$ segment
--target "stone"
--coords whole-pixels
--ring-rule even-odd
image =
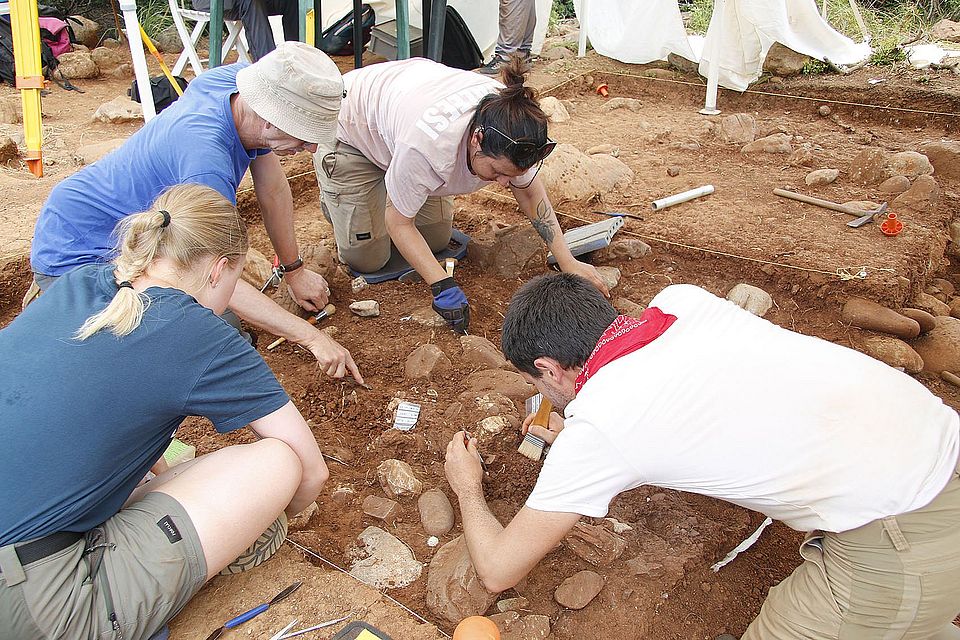
[[[960,318],[960,298],[953,298],[949,304],[951,317]]]
[[[816,156],[812,147],[808,144],[804,143],[792,153],[788,160],[788,164],[791,166],[801,167],[811,167],[817,164]]]
[[[756,138],[757,134],[757,123],[753,116],[745,113],[739,113],[724,117],[720,121],[719,137],[724,143],[741,145],[753,142]]]
[[[858,153],[851,161],[849,169],[849,176],[852,181],[859,184],[870,185],[882,183],[892,175],[888,166],[886,154],[882,150],[875,148],[867,148]]]
[[[18,101],[11,99],[0,100],[0,124],[19,124],[22,119],[22,108]]]
[[[516,402],[521,402],[536,393],[533,385],[527,383],[519,373],[501,369],[491,369],[472,373],[464,379],[463,385],[466,390],[476,392],[483,392],[496,391]]]
[[[497,610],[502,613],[510,611],[519,611],[528,610],[530,605],[527,598],[521,596],[519,597],[510,598],[499,600],[496,604]]]
[[[350,503],[356,495],[356,493],[352,487],[345,485],[340,485],[331,492],[331,499],[337,504],[342,506]]]
[[[126,61],[123,58],[116,50],[105,47],[97,47],[90,52],[90,55],[100,72],[104,74],[115,70]]]
[[[363,300],[354,302],[349,305],[350,310],[356,315],[362,317],[376,317],[380,315],[379,303],[374,300]]]
[[[17,143],[7,135],[0,134],[0,163],[6,163],[19,157],[19,149]]]
[[[461,401],[473,404],[484,417],[497,416],[510,416],[517,419],[519,415],[514,404],[513,400],[501,393],[495,392],[484,393],[479,395],[470,392],[466,392],[460,395]]]
[[[933,174],[934,169],[927,156],[921,153],[913,151],[905,151],[894,154],[888,158],[888,165],[891,172],[895,175],[904,176],[908,178],[915,178],[921,175],[928,175]]]
[[[864,212],[876,211],[881,205],[875,202],[863,200],[859,200],[855,201],[849,201],[842,203],[843,206],[852,209]]]
[[[937,204],[939,199],[940,191],[939,187],[935,179],[930,176],[924,175],[917,178],[909,189],[898,196],[893,202],[891,206],[894,210],[908,209],[919,212],[927,209]]]
[[[608,99],[600,108],[600,112],[608,112],[619,109],[626,109],[636,113],[641,111],[642,105],[639,100],[632,98],[617,97]]]
[[[437,346],[433,344],[423,344],[410,353],[406,360],[404,367],[404,374],[407,379],[433,378],[434,374],[447,371],[452,367],[452,363],[443,351]]]
[[[920,309],[912,308],[903,308],[900,312],[901,314],[918,322],[921,334],[928,332],[936,326],[935,316],[928,312]],[[952,306],[951,311],[950,315],[952,315]]]
[[[604,527],[578,522],[571,531],[564,539],[564,544],[577,556],[598,567],[608,567],[621,556],[627,547],[626,539]]]
[[[426,606],[435,615],[454,625],[464,618],[474,615],[482,615],[496,599],[496,594],[490,592],[484,587],[471,562],[465,539],[462,535],[439,548],[434,555],[429,565],[425,597]]]
[[[951,314],[949,305],[939,300],[933,296],[927,293],[918,293],[913,302],[914,306],[920,309],[928,312],[935,316],[948,316]]]
[[[423,488],[423,484],[414,474],[412,469],[408,463],[395,459],[387,459],[377,467],[377,475],[379,483],[386,494],[391,498],[409,495],[415,496],[420,494]]]
[[[620,151],[620,147],[607,143],[603,143],[592,146],[586,149],[585,153],[588,155],[610,155],[614,157],[619,157]]]
[[[158,33],[154,38],[154,44],[159,50],[165,53],[180,54],[184,49],[183,44],[175,25],[171,25]]]
[[[84,45],[90,49],[96,48],[99,43],[100,37],[100,25],[96,22],[82,16],[69,16],[68,23],[73,32],[75,41]]]
[[[918,322],[880,304],[860,298],[850,298],[844,306],[841,312],[841,318],[846,322],[856,327],[888,334],[904,339],[916,338],[920,333],[920,326]]]
[[[273,266],[270,260],[255,248],[250,247],[247,252],[246,261],[243,268],[242,277],[244,280],[259,290],[264,284],[273,274]]]
[[[575,55],[566,46],[555,46],[541,52],[540,57],[546,60],[557,60],[571,58]]]
[[[478,426],[481,432],[492,435],[496,435],[503,432],[509,425],[508,421],[505,417],[497,415],[498,416],[488,416],[479,421]]]
[[[906,176],[898,175],[887,179],[879,185],[878,190],[883,193],[896,194],[902,193],[908,190],[911,185],[910,180]]]
[[[682,172],[679,166],[672,165],[667,168],[667,175],[671,177],[676,177]]]
[[[99,106],[93,116],[93,121],[97,121],[105,123],[118,124],[139,121],[143,121],[143,111],[141,105],[125,97],[121,96]]]
[[[638,259],[650,254],[652,250],[650,246],[641,240],[633,238],[621,238],[615,240],[608,246],[591,253],[591,259],[595,262],[609,262]]]
[[[681,72],[691,74],[699,72],[699,64],[675,53],[668,53],[667,60],[669,64]]]
[[[374,495],[368,495],[364,500],[362,506],[363,513],[371,517],[379,519],[383,521],[390,526],[394,525],[400,512],[400,507],[399,503],[393,500]]]
[[[805,183],[809,186],[821,186],[833,183],[839,176],[839,170],[827,168],[813,171],[807,174],[805,178]]]
[[[818,109],[818,114],[823,117],[827,117],[832,114],[832,110],[830,106],[826,105],[821,105]]]
[[[86,52],[68,52],[63,54],[58,58],[59,63],[57,68],[64,78],[71,79],[85,79],[94,78],[99,75],[99,70],[90,53]]]
[[[369,526],[357,537],[364,547],[355,549],[351,554],[355,558],[351,565],[349,573],[361,581],[378,589],[391,589],[404,587],[412,583],[421,576],[423,565],[416,560],[410,548],[394,536],[377,527]]]
[[[478,366],[484,369],[491,369],[500,368],[506,365],[506,360],[503,355],[495,345],[489,339],[476,335],[460,336],[460,343],[463,350],[463,354],[462,358],[463,362],[471,366]]]
[[[932,40],[955,42],[960,42],[960,22],[955,22],[945,18],[934,24],[930,31],[930,36]]]
[[[907,343],[895,337],[879,336],[869,336],[865,339],[863,347],[864,353],[893,367],[900,367],[909,374],[916,374],[923,370],[924,364],[920,355]]]
[[[74,155],[81,165],[86,165],[91,164],[104,157],[111,152],[123,145],[126,139],[122,138],[117,138],[102,142],[89,144],[84,145],[78,148]],[[262,282],[257,286],[262,286]]]
[[[745,283],[739,283],[727,293],[726,299],[736,304],[742,308],[759,317],[763,317],[770,309],[773,305],[773,300],[770,294],[759,288]]]
[[[564,105],[556,97],[548,96],[540,99],[540,108],[547,117],[550,122],[555,123],[560,123],[565,122],[570,119],[570,115]]]
[[[314,501],[299,513],[288,521],[288,529],[294,531],[301,530],[307,527],[309,523],[319,512],[319,505]]]
[[[545,615],[527,615],[522,617],[514,610],[491,615],[489,619],[495,623],[500,633],[499,640],[545,640],[550,634],[550,618]]]
[[[449,499],[441,489],[432,489],[423,493],[418,500],[418,508],[423,528],[427,535],[442,536],[448,533],[454,526],[454,510]]]
[[[564,580],[555,592],[554,597],[559,604],[569,609],[579,610],[588,605],[602,590],[604,583],[602,576],[595,572],[585,569]]]
[[[926,156],[932,164],[937,175],[945,178],[960,179],[960,141],[948,140],[928,141],[919,145],[918,151]]]
[[[611,291],[619,284],[621,273],[618,268],[610,266],[602,266],[596,268],[607,289]]]
[[[425,306],[414,310],[406,317],[410,320],[418,324],[428,327],[437,328],[446,326],[446,321],[429,306]]]
[[[546,258],[546,250],[542,240],[534,228],[528,224],[518,224],[488,230],[478,235],[468,246],[469,257],[485,270],[491,270],[502,278],[516,278],[520,272],[534,265],[542,265]]]
[[[934,278],[930,283],[935,286],[948,297],[952,297],[956,291],[955,285],[950,281],[943,278]]]
[[[807,55],[796,52],[778,42],[774,42],[767,52],[763,65],[763,70],[778,76],[785,77],[796,76],[801,74],[805,65],[812,59]]]
[[[353,293],[357,293],[364,289],[369,285],[363,276],[359,276],[351,280],[351,289]]]
[[[613,299],[612,303],[615,309],[621,314],[639,318],[645,309],[645,307],[634,302],[626,298],[621,297]]]
[[[924,364],[923,371],[938,374],[943,371],[955,372],[960,370],[960,319],[947,316],[936,317],[936,327],[913,342],[912,346],[922,359]]]
[[[776,133],[756,140],[748,144],[741,148],[741,152],[746,154],[755,153],[787,154],[793,153],[793,148],[791,144],[792,136],[784,133]]]
[[[571,144],[561,143],[546,159],[539,175],[552,199],[558,201],[568,200],[576,202],[587,202],[598,196],[627,186],[633,180],[634,172],[618,158],[605,154],[587,155]]]

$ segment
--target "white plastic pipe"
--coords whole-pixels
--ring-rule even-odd
[[[723,21],[725,8],[725,0],[716,0],[714,6],[708,34],[713,30],[710,50],[708,54],[708,80],[704,108],[698,112],[703,115],[716,115],[720,113],[717,107],[718,84],[720,67],[719,60],[722,44]]]
[[[140,94],[141,103],[145,122],[149,122],[156,114],[150,82],[149,74],[143,50],[143,43],[140,35],[139,22],[137,17],[135,0],[121,0],[120,7],[125,21],[126,35],[130,49],[133,66]]]
[[[659,210],[697,198],[714,193],[714,185],[705,185],[700,187],[653,201],[652,206],[652,210]]]
[[[580,29],[578,39],[578,57],[583,58],[586,54],[586,49],[588,41],[588,19],[587,17],[589,0],[581,0],[579,7],[578,21]]]

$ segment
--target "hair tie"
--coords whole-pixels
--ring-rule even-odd
[[[171,217],[168,211],[161,209],[160,208],[159,213],[163,216],[163,220],[160,228],[165,228],[169,225],[171,221]]]
[[[119,283],[118,284],[118,290],[124,288],[128,288],[132,289],[134,288],[131,282],[126,280]]]

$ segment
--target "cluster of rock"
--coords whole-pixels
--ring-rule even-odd
[[[924,211],[937,204],[940,194],[940,189],[933,175],[935,171],[946,176],[960,175],[960,142],[923,142],[919,147],[920,151],[906,151],[891,153],[879,148],[868,148],[861,151],[851,160],[848,172],[851,180],[856,183],[876,187],[882,193],[896,196],[890,206],[897,211]]]

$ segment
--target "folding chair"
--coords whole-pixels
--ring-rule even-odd
[[[184,49],[172,70],[173,75],[179,75],[189,62],[196,76],[204,71],[203,62],[197,53],[196,46],[207,24],[210,20],[209,12],[183,8],[181,4],[182,0],[168,0],[173,20],[183,45]],[[225,60],[231,49],[236,48],[240,61],[250,62],[251,60],[245,41],[242,36],[243,27],[239,21],[224,19],[228,34],[223,46],[221,63]],[[188,32],[185,22],[186,19],[195,22],[192,32]]]

